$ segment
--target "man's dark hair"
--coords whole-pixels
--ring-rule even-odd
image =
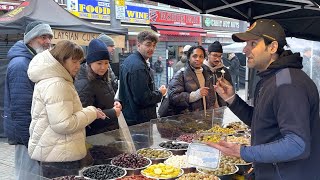
[[[289,46],[286,41],[285,42],[281,44],[278,42],[279,45],[276,53],[279,55],[280,55],[284,52],[284,48],[285,46],[289,47]],[[271,39],[266,37],[262,37],[266,46],[270,45],[274,40]]]
[[[157,36],[153,33],[148,31],[143,31],[139,33],[137,37],[137,39],[139,43],[143,43],[144,41],[149,40],[153,42],[158,43],[158,41],[159,41]]]
[[[187,57],[189,60],[191,55],[193,51],[193,50],[197,49],[201,49],[203,51],[204,57],[205,59],[206,57],[206,52],[204,48],[202,46],[198,45],[199,46],[192,46],[188,51]]]

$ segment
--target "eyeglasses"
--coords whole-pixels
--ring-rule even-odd
[[[215,58],[221,58],[222,56],[222,54],[216,54],[210,53],[209,56],[211,56]]]

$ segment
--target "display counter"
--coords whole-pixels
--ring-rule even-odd
[[[137,150],[150,147],[153,148],[159,148],[159,144],[164,141],[175,140],[180,136],[186,134],[195,133],[200,130],[207,130],[211,128],[215,125],[223,126],[227,122],[237,121],[236,119],[232,120],[230,116],[226,115],[223,107],[222,109],[201,111],[185,114],[155,119],[154,119],[149,122],[132,126],[127,129],[119,129],[87,137],[87,141],[86,146],[93,159],[92,165],[110,164],[111,159],[123,153],[136,153]],[[56,172],[68,174],[79,175],[78,172],[73,172],[73,169],[52,169],[52,173]],[[128,131],[130,135],[128,137]],[[36,175],[34,179],[37,179]],[[46,179],[45,177],[40,179]]]

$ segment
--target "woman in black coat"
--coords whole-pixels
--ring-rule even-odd
[[[181,69],[176,73],[172,79],[169,84],[169,93],[170,109],[174,110],[173,114],[178,114],[183,113],[187,111],[191,112],[194,111],[208,109],[213,108],[216,104],[216,98],[213,87],[214,83],[214,79],[212,73],[208,67],[203,64],[206,54],[204,48],[201,46],[194,46],[189,49],[187,57],[188,57],[188,61],[185,67]]]
[[[118,121],[117,117],[120,115],[122,108],[121,104],[117,101],[114,100],[115,93],[110,79],[108,76],[108,69],[110,60],[109,55],[107,48],[101,40],[95,39],[90,42],[88,49],[88,54],[86,58],[86,63],[82,64],[80,71],[76,78],[75,82],[75,86],[78,93],[83,106],[85,107],[91,105],[101,109],[105,113],[107,117],[104,121],[98,121],[94,122],[87,127],[86,132],[88,136],[101,133],[107,131],[113,130],[119,128]]]

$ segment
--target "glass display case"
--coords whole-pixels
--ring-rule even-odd
[[[211,128],[215,125],[224,126],[224,124],[237,120],[225,113],[225,107],[213,110],[200,111],[184,114],[154,119],[149,122],[128,127],[128,129],[120,129],[107,132],[87,137],[86,140],[86,147],[93,160],[90,165],[110,164],[111,159],[123,153],[136,153],[137,150],[150,147],[153,148],[160,148],[159,144],[166,141],[175,140],[180,136],[186,134],[195,133],[200,130],[207,130]],[[51,168],[52,173],[60,172],[56,174],[75,175],[79,175],[79,171],[66,168],[59,169]],[[35,175],[35,179],[40,178]],[[46,179],[45,177],[40,179]]]

